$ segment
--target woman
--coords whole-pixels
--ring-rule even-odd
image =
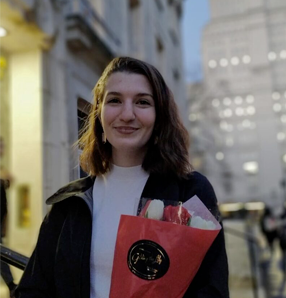
[[[284,277],[284,281],[286,281],[286,202],[284,202],[283,211],[281,215],[280,216],[280,225],[278,229],[278,234],[279,244],[281,251],[281,267]]]
[[[217,218],[218,214],[217,201],[212,187],[205,177],[193,171],[188,161],[188,135],[179,118],[176,105],[171,93],[157,69],[147,63],[127,57],[113,59],[103,73],[94,89],[94,104],[85,130],[78,144],[84,149],[81,158],[81,166],[90,175],[64,187],[46,201],[54,206],[42,224],[36,248],[24,273],[17,293],[18,297],[88,297],[105,298],[109,296],[109,291],[115,243],[120,214],[134,215],[140,212],[141,198],[145,198],[185,201],[196,194]],[[183,297],[228,297],[228,271],[223,232],[221,231],[209,250],[196,276]]]
[[[265,206],[264,212],[261,218],[260,223],[261,230],[265,237],[271,253],[272,256],[274,252],[274,242],[277,237],[278,239],[277,220],[269,206]]]
[[[5,168],[2,164],[2,158],[4,157],[5,149],[5,145],[4,140],[1,135],[0,138],[0,187],[1,215],[1,226],[0,224],[1,234],[0,243],[2,243],[2,237],[3,239],[6,235],[6,227],[8,210],[7,205],[7,197],[6,190],[9,189],[12,178],[10,174]],[[14,293],[16,286],[14,282],[14,278],[9,266],[7,263],[1,261],[1,276],[5,282],[8,287],[10,293],[10,297],[14,297]]]

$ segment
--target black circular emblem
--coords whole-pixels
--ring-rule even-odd
[[[165,275],[169,268],[170,263],[169,258],[165,250],[158,244],[152,241],[148,240],[141,240],[134,243],[129,250],[128,254],[127,259],[128,266],[131,272],[142,279],[151,280],[157,279]]]

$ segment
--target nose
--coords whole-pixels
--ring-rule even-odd
[[[131,121],[135,119],[135,116],[133,104],[132,102],[124,102],[123,106],[122,104],[122,109],[120,114],[120,118],[121,120],[126,122]]]

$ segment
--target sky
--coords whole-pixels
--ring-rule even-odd
[[[198,81],[202,79],[201,56],[201,42],[202,30],[204,26],[209,20],[209,15],[208,0],[184,0],[183,3],[183,14],[182,25],[183,47],[183,56],[185,68],[185,74],[187,82]]]

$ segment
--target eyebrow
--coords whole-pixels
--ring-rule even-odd
[[[113,95],[117,96],[121,96],[122,94],[118,92],[113,91],[109,91],[111,92],[108,92],[106,96]],[[136,96],[148,96],[152,98],[153,98],[153,95],[148,93],[140,92],[141,93],[137,93]]]

